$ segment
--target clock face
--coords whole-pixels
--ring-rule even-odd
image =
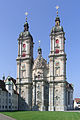
[[[56,49],[55,52],[56,54],[59,53],[59,49]]]
[[[24,53],[22,53],[22,57],[25,57],[27,55]]]
[[[57,40],[56,38],[56,44],[60,43],[59,42],[58,38]]]

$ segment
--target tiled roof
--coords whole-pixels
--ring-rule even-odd
[[[66,80],[66,87],[69,88],[73,89],[73,86],[70,82],[69,84]]]
[[[6,80],[8,79],[10,82],[12,79],[13,84],[14,83],[15,85],[16,81],[13,77],[9,76],[8,76]]]
[[[77,101],[75,102],[80,103],[80,98],[75,98],[74,101]]]
[[[0,80],[0,87],[3,91],[7,91],[5,87],[5,84],[3,80]]]
[[[15,91],[14,89],[14,94],[20,95]]]
[[[15,79],[11,77],[11,79],[15,85],[16,81]]]

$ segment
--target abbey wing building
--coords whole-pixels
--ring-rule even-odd
[[[17,87],[17,91],[19,95],[19,101],[18,106],[19,104],[19,110],[23,110],[48,111],[63,111],[71,109],[73,109],[73,89],[72,84],[69,84],[66,80],[66,61],[65,44],[65,34],[62,26],[60,26],[60,19],[58,15],[57,16],[55,20],[55,25],[52,29],[50,35],[50,54],[48,55],[49,57],[49,64],[42,56],[42,50],[39,45],[38,51],[38,55],[36,59],[34,61],[33,54],[33,47],[34,45],[33,38],[29,31],[29,26],[27,20],[26,21],[24,25],[24,31],[20,33],[18,40],[18,56],[16,60],[17,60],[17,81],[16,83]]]

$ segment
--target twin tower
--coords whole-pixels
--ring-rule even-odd
[[[69,96],[73,95],[73,89],[70,85],[66,80],[66,63],[65,44],[65,34],[61,25],[60,27],[60,19],[58,15],[57,16],[55,20],[55,25],[52,29],[50,35],[50,45],[49,64],[42,56],[42,50],[39,46],[38,51],[38,55],[36,59],[34,61],[33,54],[33,47],[34,45],[33,38],[29,31],[29,26],[26,18],[26,21],[24,25],[24,31],[20,33],[18,40],[18,56],[16,60],[17,60],[17,81],[16,83],[17,87],[17,91],[19,94],[19,104],[18,102],[19,110],[20,110],[47,111],[64,111],[72,108],[72,98]]]

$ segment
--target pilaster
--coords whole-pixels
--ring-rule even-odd
[[[42,82],[42,103],[41,108],[40,106],[41,111],[45,111],[44,100],[44,82]]]
[[[49,105],[48,110],[50,111],[54,111],[54,87],[53,83],[49,83]]]

